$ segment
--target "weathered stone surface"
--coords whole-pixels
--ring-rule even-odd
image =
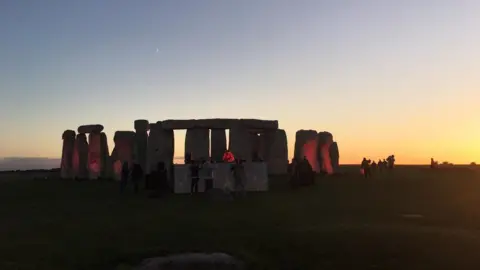
[[[193,160],[209,160],[209,130],[207,129],[199,129],[195,128],[193,129],[188,129],[186,133],[185,142],[185,155],[190,154]]]
[[[136,132],[135,133],[135,144],[134,157],[135,161],[139,163],[143,170],[146,171],[147,169],[147,154],[148,136],[147,132],[149,128],[149,122],[146,120],[136,120],[134,123]]]
[[[97,124],[93,124],[91,125],[85,125],[79,126],[77,130],[79,134],[80,133],[98,133],[102,132],[104,128],[103,125]]]
[[[300,160],[301,158],[302,160],[305,155],[303,151],[304,147],[304,145],[308,142],[312,140],[316,140],[317,134],[318,133],[314,130],[298,130],[296,133],[295,139],[294,154],[294,158]]]
[[[62,134],[63,144],[62,148],[61,171],[61,178],[67,179],[71,179],[74,178],[74,173],[73,160],[75,144],[75,135],[76,137],[75,131],[71,130],[67,130]]]
[[[331,133],[327,132],[319,132],[317,136],[318,147],[317,151],[317,155],[319,166],[321,171],[330,174],[334,173],[333,172],[332,163],[330,157],[330,146],[333,142],[333,137]]]
[[[105,165],[101,162],[103,162],[101,145],[101,137],[100,133],[90,133],[88,137],[88,165],[89,179],[97,179],[101,176],[102,167]]]
[[[229,136],[229,151],[234,155],[235,159],[241,159],[247,161],[251,161],[252,151],[251,138],[248,129],[241,125],[236,125],[230,129]]]
[[[222,162],[223,155],[225,151],[227,146],[226,139],[226,133],[224,129],[212,129],[211,132],[211,158],[216,162]]]
[[[230,129],[237,125],[242,125],[246,128],[251,129],[278,129],[278,121],[267,120],[247,119],[190,119],[186,120],[170,120],[160,121],[156,123],[161,122],[162,128],[167,129]]]
[[[268,174],[286,174],[288,167],[288,154],[287,137],[285,131],[280,129],[274,131],[265,133],[267,139],[269,136],[272,140],[272,143],[270,147],[267,160],[268,170]]]
[[[259,140],[259,150],[260,158],[265,161],[268,161],[270,150],[272,146],[273,142],[273,134],[275,133],[269,132],[262,132],[264,133],[260,133]]]
[[[111,157],[113,164],[113,176],[116,180],[120,180],[121,176],[122,163],[127,162],[131,165],[133,162],[133,155],[134,145],[135,133],[131,131],[117,131],[114,136],[114,140],[115,144]]]
[[[250,143],[252,148],[251,151],[251,155],[252,159],[255,157],[261,158],[261,152],[260,154],[261,149],[260,148],[261,144],[260,139],[261,141],[261,136],[260,138],[259,134],[250,132],[249,134],[250,138]]]
[[[148,120],[140,119],[134,121],[134,129],[137,131],[148,131],[149,127],[149,122]]]
[[[173,164],[174,146],[174,134],[173,130],[167,130],[162,128],[161,125],[155,124],[150,124],[150,132],[147,143],[147,172],[149,173],[155,170],[159,162],[164,162],[168,169],[170,170],[170,166]]]
[[[140,265],[132,270],[159,270],[163,269],[176,270],[204,269],[229,270],[241,270],[246,268],[245,263],[231,256],[224,253],[214,253],[210,254],[202,253],[187,253],[185,254],[173,255],[165,257],[150,258],[142,261]]]
[[[317,138],[307,140],[303,145],[302,150],[302,155],[307,158],[307,159],[312,167],[312,170],[317,173],[320,172],[320,169],[318,161],[318,156],[317,158],[318,150],[317,152],[318,147]]]
[[[339,151],[337,142],[333,142],[330,146],[329,148],[329,152],[332,166],[333,172],[335,173],[339,172],[339,160],[340,156],[339,155]]]
[[[109,151],[107,138],[105,133],[103,132],[101,133],[100,134],[100,151],[101,149],[100,155],[102,163],[101,173],[101,177],[103,178],[107,178],[111,177],[112,169],[112,163],[110,159],[110,153]]]
[[[86,179],[88,176],[88,145],[86,135],[83,133],[77,135],[75,143],[75,144],[73,160],[74,172],[76,178],[81,179]]]

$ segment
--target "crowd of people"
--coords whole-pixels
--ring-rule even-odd
[[[366,178],[371,178],[373,174],[377,173],[377,171],[381,173],[383,171],[389,170],[393,170],[395,163],[395,157],[394,155],[390,155],[385,159],[379,159],[377,164],[374,160],[373,163],[371,160],[364,157],[361,163],[361,172],[364,176]]]
[[[155,170],[149,174],[145,175],[141,165],[135,162],[131,166],[128,162],[124,162],[122,166],[120,185],[120,192],[123,193],[130,182],[133,186],[134,193],[138,193],[141,183],[145,181],[145,189],[151,191],[151,197],[157,197],[173,192],[174,186],[173,180],[169,182],[169,179],[173,179],[173,168],[167,168],[164,162],[159,162]],[[211,190],[214,186],[214,172],[216,167],[214,161],[202,159],[196,160],[192,159],[191,153],[186,153],[184,163],[189,166],[189,176],[191,181],[190,190],[191,195],[199,192],[199,183],[202,178],[205,182],[205,191]],[[244,165],[244,160],[234,158],[233,154],[227,149],[223,156],[222,162],[232,164],[230,170],[233,177],[233,183],[225,187],[225,191],[241,195],[245,194],[245,185],[246,177]]]

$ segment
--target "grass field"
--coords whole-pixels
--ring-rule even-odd
[[[480,176],[477,172],[465,169],[431,170],[420,167],[399,167],[392,175],[385,175],[367,181],[354,174],[319,179],[314,187],[290,191],[286,189],[285,179],[277,178],[271,179],[272,191],[266,193],[250,194],[244,199],[223,203],[208,201],[204,197],[176,196],[160,199],[149,199],[143,194],[119,194],[117,182],[75,182],[52,180],[13,179],[14,175],[3,175],[0,184],[0,269],[114,269],[119,265],[137,265],[142,258],[184,251],[227,252],[247,262],[250,269],[480,269]],[[418,214],[424,217],[405,217],[404,214]]]

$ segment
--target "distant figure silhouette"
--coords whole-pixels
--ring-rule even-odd
[[[193,160],[190,164],[190,168],[191,184],[191,194],[199,192],[198,191],[198,183],[200,179],[199,178],[199,170],[200,170],[198,162],[194,161]]]
[[[395,159],[394,155],[392,155],[387,158],[387,163],[388,169],[392,170],[394,167]]]
[[[376,171],[378,166],[376,162],[374,160],[371,164],[371,171],[373,175]]]
[[[370,176],[370,167],[369,160],[368,160],[364,157],[361,163],[361,169],[363,172],[364,177],[367,178]]]
[[[438,167],[438,162],[436,161],[432,158],[431,159],[431,163],[430,168],[434,169]]]
[[[245,169],[243,163],[243,161],[239,159],[235,159],[235,164],[231,167],[231,171],[233,175],[234,181],[234,194],[237,195],[244,195],[245,193],[245,184],[244,182],[246,177],[245,173]]]

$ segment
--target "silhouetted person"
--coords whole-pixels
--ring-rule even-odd
[[[371,164],[371,172],[373,175],[376,171],[378,166],[376,162],[374,160]]]
[[[367,178],[370,176],[370,167],[369,160],[368,160],[365,158],[364,157],[361,163],[361,168],[363,171],[364,177]]]
[[[130,171],[128,162],[125,161],[122,165],[121,175],[120,184],[120,192],[123,193],[126,186],[129,178],[130,176]]]
[[[243,161],[239,159],[236,159],[234,164],[231,169],[233,175],[234,181],[234,192],[236,195],[241,194],[243,195],[245,192],[245,185],[244,181],[246,176],[245,177],[245,172],[244,168]]]
[[[388,157],[387,160],[387,165],[389,170],[392,170],[394,167],[395,159],[394,155],[392,155]]]
[[[204,161],[201,168],[202,174],[204,178],[205,184],[205,191],[209,191],[208,190],[213,188],[213,180],[214,182],[213,175],[213,164],[209,163],[211,162],[206,162]]]
[[[196,193],[198,193],[198,183],[200,179],[199,176],[199,170],[200,170],[198,162],[194,161],[192,161],[190,165],[191,184],[191,194]]]
[[[310,185],[314,183],[314,181],[315,175],[312,167],[306,156],[305,155],[302,161],[302,167],[301,176],[305,184]]]
[[[133,166],[132,174],[131,177],[134,187],[134,192],[138,194],[138,190],[139,184],[141,181],[144,175],[143,174],[143,170],[140,164],[136,163]]]
[[[383,163],[381,159],[379,159],[377,165],[379,172],[382,172],[384,168],[384,167]]]
[[[159,196],[163,194],[167,193],[168,189],[169,189],[168,180],[168,172],[165,166],[165,162],[159,162],[157,165],[156,171],[154,173],[154,180],[152,180],[156,183],[154,184],[155,188],[155,192],[156,191],[154,195],[158,197]]]

